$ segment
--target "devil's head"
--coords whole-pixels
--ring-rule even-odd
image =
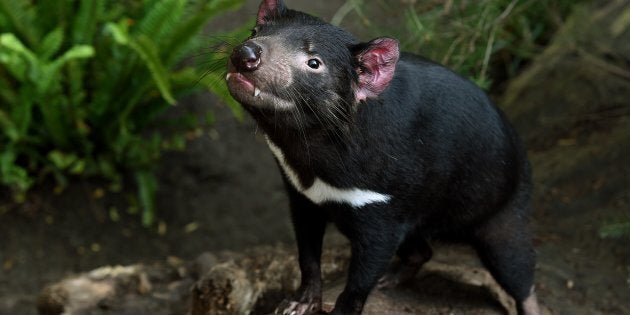
[[[393,77],[399,53],[397,40],[387,38],[379,38],[367,43],[360,43],[351,34],[316,17],[286,8],[282,0],[263,0],[258,11],[257,23],[248,39],[233,49],[228,65],[227,85],[232,96],[255,116],[274,117],[275,122],[302,128],[324,124],[337,124],[350,121],[352,113],[361,102],[369,98],[375,98],[386,89]]]

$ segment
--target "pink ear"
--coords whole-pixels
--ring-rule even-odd
[[[358,73],[358,84],[355,90],[355,96],[357,103],[371,97],[375,97],[385,90],[393,78],[399,57],[399,48],[397,40],[389,38],[378,38],[368,43],[361,45],[360,50],[354,54],[359,64]]]
[[[285,8],[282,0],[263,0],[260,5],[257,17],[257,24],[265,24],[269,18],[276,16],[280,16],[283,12]]]

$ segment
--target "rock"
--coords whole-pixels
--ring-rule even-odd
[[[121,314],[119,315],[144,314],[164,315],[169,314],[184,314],[187,308],[186,303],[193,280],[189,278],[180,276],[177,270],[167,265],[155,266],[132,265],[128,266],[104,267],[82,274],[68,278],[45,288],[39,298],[37,303],[39,314],[46,315],[58,315]]]
[[[294,252],[280,247],[261,247],[251,250],[248,256],[236,260],[228,258],[226,262],[217,265],[204,275],[195,285],[192,292],[191,315],[240,314],[264,314],[272,312],[281,299],[299,286],[299,272],[297,260]],[[347,265],[348,252],[342,247],[324,251],[322,262],[322,271],[324,279],[333,279],[339,276],[345,269]]]
[[[44,315],[131,314],[179,315],[183,314],[204,315],[270,314],[281,300],[296,289],[299,284],[299,274],[295,251],[280,247],[258,247],[242,253],[203,254],[197,261],[173,264],[171,259],[163,264],[151,266],[103,267],[87,273],[71,277],[49,286],[44,290],[39,299],[39,313]],[[512,307],[511,302],[485,270],[475,266],[443,264],[438,257],[438,262],[429,262],[413,283],[389,290],[373,292],[365,309],[365,314],[449,314],[454,312],[460,314],[502,314],[506,308]],[[335,299],[344,286],[343,275],[346,271],[349,253],[346,245],[336,245],[324,252],[322,259],[322,270],[325,288],[324,297],[324,309],[332,309]],[[215,263],[198,279],[194,270],[200,259],[205,261],[210,256]],[[460,259],[467,255],[446,250]]]
[[[222,264],[218,264],[199,280],[193,288],[193,301],[191,305],[191,314],[197,315],[245,314],[253,308],[261,292],[261,288],[250,282],[244,269],[238,266],[233,262],[227,262]]]

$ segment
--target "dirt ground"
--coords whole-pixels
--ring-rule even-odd
[[[36,298],[45,284],[56,281],[68,274],[85,271],[104,265],[121,265],[162,261],[170,257],[192,259],[204,251],[228,249],[237,251],[256,245],[292,242],[292,231],[287,215],[287,204],[280,177],[272,158],[250,118],[241,123],[235,121],[228,110],[209,95],[199,95],[186,100],[168,114],[176,116],[184,112],[201,113],[212,110],[217,120],[213,127],[191,141],[185,151],[166,153],[159,166],[158,226],[150,229],[143,228],[128,195],[133,192],[108,193],[106,183],[76,180],[62,193],[54,193],[51,185],[42,185],[32,193],[24,204],[14,204],[7,191],[0,191],[0,315],[36,315]],[[611,143],[625,145],[617,150],[608,150],[612,127],[629,123],[627,115],[602,130],[598,124],[596,131],[574,138],[550,139],[558,145],[540,147],[529,152],[535,169],[536,191],[533,218],[536,235],[535,241],[539,257],[537,279],[539,300],[556,314],[630,314],[630,248],[627,239],[603,239],[598,236],[600,226],[622,213],[627,213],[630,202],[630,168],[627,161],[628,137],[622,135],[623,141]],[[328,19],[338,6],[328,2],[291,1]],[[256,1],[251,1],[243,12],[252,16]],[[578,168],[565,165],[585,160],[591,161]]]

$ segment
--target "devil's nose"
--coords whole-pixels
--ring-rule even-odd
[[[262,48],[256,44],[252,42],[246,42],[234,48],[231,56],[231,60],[234,66],[240,71],[253,71],[257,69],[260,63],[260,57],[262,52]]]

